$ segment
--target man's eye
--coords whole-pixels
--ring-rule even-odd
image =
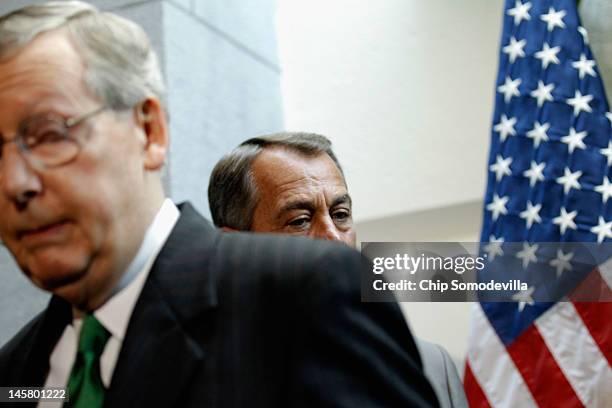
[[[291,220],[287,223],[288,226],[295,227],[304,227],[308,224],[310,220],[308,216],[302,216]]]
[[[29,148],[33,148],[42,145],[51,144],[61,142],[65,140],[64,134],[59,130],[49,128],[51,129],[45,129],[29,135],[25,139],[25,143]]]
[[[38,139],[38,143],[53,143],[63,141],[65,137],[62,131],[55,129],[48,129],[38,134],[37,139]]]
[[[338,210],[332,213],[332,217],[335,221],[342,222],[347,222],[351,217],[350,212],[346,210]]]

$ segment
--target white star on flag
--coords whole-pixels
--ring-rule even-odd
[[[600,152],[607,157],[607,165],[610,166],[612,165],[612,141],[609,141],[608,146],[608,147],[604,149],[600,149]]]
[[[496,163],[490,165],[490,170],[495,173],[498,183],[503,177],[503,176],[508,175],[508,176],[512,174],[510,167],[513,160],[511,156],[505,159],[501,155],[497,155]]]
[[[607,202],[608,198],[612,196],[612,183],[610,183],[610,181],[608,177],[604,177],[603,180],[602,184],[595,187],[594,190],[599,193],[602,194],[602,200],[604,204]]]
[[[567,99],[567,104],[572,106],[574,110],[574,116],[578,116],[581,111],[592,112],[589,102],[593,99],[593,95],[582,95],[580,91],[576,89],[574,98]]]
[[[530,186],[533,187],[538,181],[542,181],[545,179],[543,173],[544,167],[545,169],[546,164],[545,162],[537,163],[535,161],[531,161],[531,166],[529,170],[524,171],[523,175],[528,178],[529,178],[530,182]]]
[[[530,2],[523,3],[519,0],[515,0],[515,8],[508,9],[507,15],[514,17],[514,24],[518,26],[522,20],[530,20],[530,16],[529,11],[532,6]]]
[[[513,80],[508,76],[507,76],[504,84],[498,87],[498,91],[504,95],[504,100],[507,104],[513,96],[520,96],[519,87],[522,81],[519,77]]]
[[[584,43],[587,44],[589,43],[589,38],[587,30],[583,27],[582,26],[578,26],[578,31],[581,35],[583,38]]]
[[[494,131],[500,132],[500,138],[502,142],[505,141],[508,135],[514,136],[516,133],[514,126],[516,124],[517,120],[515,117],[508,119],[506,115],[502,113],[500,122],[494,126]]]
[[[509,199],[508,195],[500,198],[497,194],[494,194],[493,201],[486,206],[486,209],[492,212],[492,217],[493,221],[497,220],[500,214],[505,215],[507,214],[506,202],[507,203]]]
[[[596,74],[594,70],[595,62],[594,60],[587,60],[585,54],[581,54],[580,60],[572,63],[572,67],[579,71],[579,78],[582,79],[585,77],[586,74],[596,78]]]
[[[519,214],[520,218],[525,219],[528,230],[534,222],[539,223],[542,221],[539,215],[539,211],[541,210],[541,203],[534,206],[532,204],[529,200],[527,203],[527,208]]]
[[[581,186],[578,180],[582,175],[582,171],[577,171],[572,173],[568,167],[565,167],[564,171],[564,175],[556,179],[557,183],[564,185],[564,193],[567,194],[573,188],[577,189],[581,189]]]
[[[549,32],[553,31],[556,27],[562,28],[561,29],[565,28],[565,24],[563,21],[563,17],[565,17],[567,11],[563,10],[555,11],[554,7],[550,7],[548,13],[540,16],[541,20],[547,23],[547,28]]]
[[[503,255],[502,245],[504,241],[504,237],[496,238],[493,234],[489,238],[490,242],[484,246],[484,250],[487,254],[489,261],[493,261],[497,255]]]
[[[612,114],[611,112],[607,112],[606,115],[606,116],[609,121],[612,127]]]
[[[559,225],[561,234],[564,234],[568,227],[574,231],[577,227],[573,220],[577,216],[577,211],[572,211],[571,213],[567,213],[566,209],[563,206],[560,211],[560,215],[552,220],[554,225]]]
[[[557,64],[561,63],[557,57],[557,54],[560,52],[561,48],[560,46],[555,46],[557,47],[550,48],[549,44],[545,42],[543,46],[542,50],[535,53],[535,57],[541,60],[543,69],[546,69],[550,63]]]
[[[548,141],[549,139],[547,133],[548,129],[550,128],[550,124],[548,123],[541,124],[537,121],[536,121],[532,130],[527,133],[527,137],[533,139],[534,145],[537,148],[542,141]]]
[[[523,311],[526,304],[532,306],[534,305],[534,301],[532,297],[535,288],[532,286],[525,290],[517,292],[518,293],[513,294],[512,299],[518,302],[518,307],[519,313]]]
[[[540,79],[538,82],[538,88],[530,93],[531,96],[537,99],[537,104],[540,108],[544,103],[546,101],[552,102],[554,99],[552,95],[552,91],[553,91],[555,87],[553,83],[545,85]]]
[[[523,249],[516,254],[516,257],[522,260],[523,268],[527,268],[530,262],[537,262],[536,252],[539,248],[538,244],[529,245],[528,243],[523,243]]]
[[[525,53],[523,49],[527,43],[525,39],[518,41],[513,37],[510,38],[510,43],[504,47],[503,47],[502,51],[509,55],[509,59],[510,63],[514,63],[517,57],[524,57]]]
[[[571,271],[572,267],[570,262],[575,253],[571,252],[564,254],[562,250],[558,249],[556,258],[550,261],[550,266],[556,268],[556,274],[558,279],[565,270]]]
[[[597,243],[601,243],[607,238],[612,238],[612,221],[606,223],[602,216],[599,216],[598,225],[591,228],[590,231],[595,234],[597,234]]]
[[[586,145],[584,144],[583,140],[587,135],[587,131],[578,132],[571,126],[569,134],[561,138],[562,142],[567,144],[568,146],[569,153],[573,153],[576,147],[581,149],[585,149]]]

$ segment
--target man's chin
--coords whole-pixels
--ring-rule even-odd
[[[102,305],[107,299],[110,293],[104,285],[99,285],[92,273],[89,263],[83,266],[78,267],[51,269],[30,269],[28,276],[35,285],[44,290],[62,298],[76,308],[85,312],[93,311]]]
[[[70,257],[38,257],[28,261],[23,269],[28,277],[35,285],[44,290],[58,295],[65,298],[64,294],[71,293],[83,285],[90,265],[82,259],[70,259]]]

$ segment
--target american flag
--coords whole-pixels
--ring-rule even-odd
[[[521,242],[525,246],[521,256],[536,260],[539,242],[591,242],[601,244],[612,240],[612,184],[611,180],[612,150],[612,117],[595,59],[589,47],[588,32],[581,25],[575,0],[506,0],[497,81],[482,235],[481,239],[483,251],[492,256],[500,252],[502,243]],[[612,407],[612,303],[580,303],[570,294],[560,302],[536,303],[527,291],[516,294],[516,303],[475,303],[470,330],[470,336],[464,383],[470,407]],[[612,262],[604,262],[588,277],[609,293],[612,286]],[[560,250],[549,265],[560,275],[572,272],[572,254]]]

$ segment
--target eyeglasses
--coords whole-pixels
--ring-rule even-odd
[[[32,162],[47,167],[55,167],[63,165],[73,160],[78,154],[81,148],[79,141],[70,134],[71,130],[90,118],[106,110],[106,105],[93,111],[74,118],[64,118],[57,114],[50,114],[30,118],[21,123],[14,138],[7,140],[0,140],[0,162],[2,158],[3,146],[14,141],[24,156]]]

